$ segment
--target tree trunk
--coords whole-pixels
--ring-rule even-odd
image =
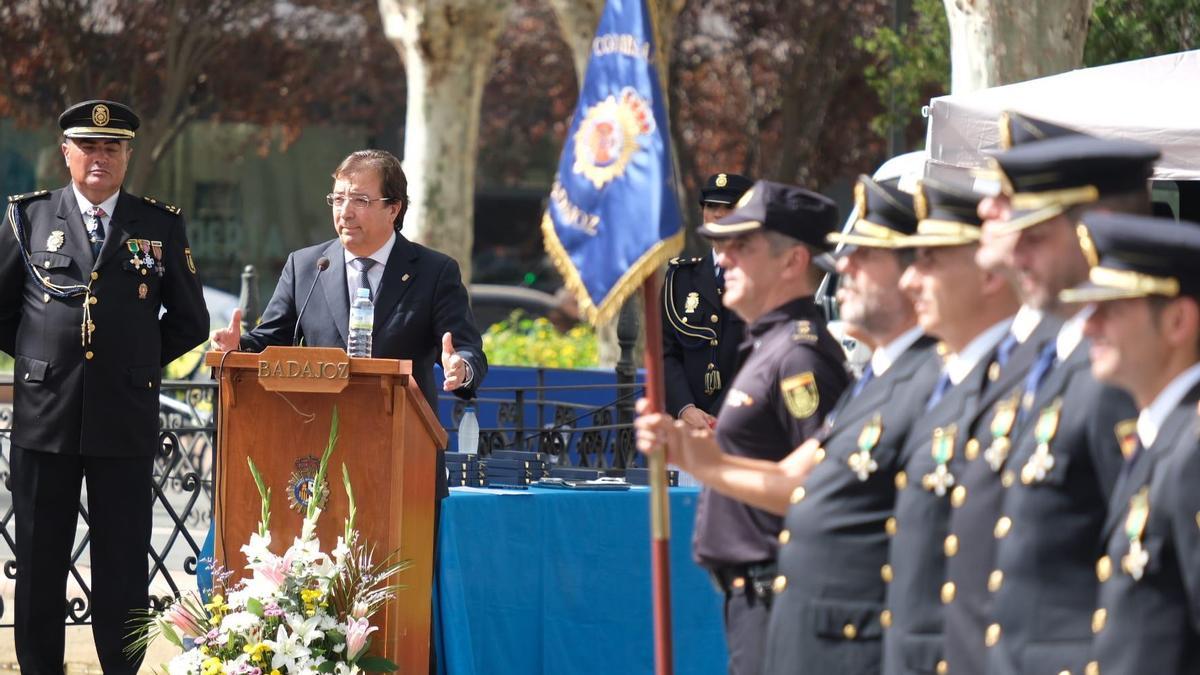
[[[481,99],[497,37],[503,27],[510,1],[504,0],[378,0],[386,35],[403,58],[407,79],[407,110],[403,160],[411,203],[405,219],[405,236],[456,258],[462,270],[464,282],[470,282],[473,239],[473,201]]]
[[[1035,78],[1074,69],[1081,65],[1093,0],[1042,0],[1036,3],[1025,0],[944,0],[951,36],[951,92],[961,93]]]

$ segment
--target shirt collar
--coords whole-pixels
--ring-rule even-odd
[[[120,193],[119,189],[101,203],[94,205],[81,193],[73,181],[71,185],[81,213],[86,219],[93,206],[99,206],[104,212],[107,217],[111,218]]]
[[[949,376],[951,383],[956,385],[963,381],[980,360],[996,346],[1008,331],[1012,322],[1011,318],[1007,318],[990,327],[978,335],[961,351],[948,357],[945,369]]]
[[[1019,343],[1023,344],[1027,341],[1044,317],[1044,312],[1029,306],[1022,304],[1012,321],[1011,327],[1011,331]]]
[[[380,270],[385,266],[396,241],[396,232],[393,230],[388,240],[378,249],[373,253],[367,257],[375,261]],[[359,257],[344,249],[344,259],[347,264]]]
[[[1094,308],[1090,305],[1083,308],[1064,323],[1058,333],[1056,340],[1056,354],[1058,362],[1064,362],[1074,351],[1082,341],[1085,322],[1092,312]]]
[[[876,377],[883,375],[899,357],[913,345],[924,333],[919,326],[914,326],[897,337],[887,344],[875,349],[871,358],[871,368]]]
[[[1136,424],[1137,432],[1144,448],[1150,448],[1156,440],[1158,433],[1169,414],[1177,407],[1184,397],[1200,379],[1200,363],[1197,363],[1178,375],[1159,393],[1151,404],[1140,412]]]

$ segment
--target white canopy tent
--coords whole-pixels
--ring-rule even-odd
[[[1164,152],[1153,173],[1154,180],[1200,181],[1200,49],[1186,52],[1084,69],[964,94],[956,94],[933,98],[928,109],[929,122],[926,147],[929,161],[925,172],[931,176],[986,166],[986,152],[999,148],[998,118],[1003,111],[1013,110],[1103,137],[1136,140],[1159,147]]]

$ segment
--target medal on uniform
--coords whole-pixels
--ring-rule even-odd
[[[697,292],[689,292],[686,297],[685,302],[685,313],[690,314],[695,312],[699,305],[699,296]]]
[[[160,241],[150,241],[150,250],[156,263],[156,271],[159,276],[163,276],[165,272],[165,266],[163,263],[163,243]]]
[[[1007,458],[1011,445],[1009,436],[1018,414],[1019,400],[1019,394],[1014,394],[1013,396],[998,403],[991,422],[990,431],[992,439],[984,454],[984,458],[993,472],[1000,472]]]
[[[140,267],[142,263],[139,246],[137,240],[131,239],[127,241],[127,247],[132,256],[129,262],[135,269]]]
[[[1050,443],[1057,431],[1061,414],[1062,398],[1058,397],[1053,403],[1042,410],[1035,427],[1035,437],[1037,445],[1035,450],[1021,470],[1021,477],[1022,483],[1029,485],[1035,482],[1042,482],[1055,465],[1055,459],[1050,450]]]
[[[1136,428],[1136,419],[1129,419],[1118,423],[1114,429],[1123,457],[1128,460],[1134,453],[1137,447],[1138,439]]]
[[[146,300],[148,293],[148,286],[145,282],[138,285],[138,298],[142,300]]]
[[[935,493],[939,497],[945,496],[947,490],[955,484],[955,479],[948,467],[948,462],[952,459],[957,431],[957,425],[953,424],[946,427],[940,427],[934,430],[932,437],[931,453],[936,464],[934,471],[923,476],[922,485],[925,489]]]
[[[880,414],[876,414],[862,429],[857,442],[858,450],[848,457],[847,463],[859,480],[865,482],[871,474],[878,470],[878,465],[871,455],[872,451],[879,441],[882,433],[882,422]]]
[[[61,249],[65,241],[65,232],[58,230],[56,230],[51,232],[47,239],[46,247],[49,252],[56,252]]]
[[[1131,498],[1129,510],[1125,525],[1125,531],[1130,543],[1129,551],[1122,559],[1122,567],[1135,581],[1139,581],[1142,577],[1149,560],[1149,554],[1142,544],[1143,535],[1148,520],[1149,510],[1148,486],[1142,488]]]

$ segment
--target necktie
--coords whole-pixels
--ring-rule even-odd
[[[998,346],[995,355],[994,362],[1001,368],[1005,367],[1013,351],[1018,343],[1017,337],[1010,331]]]
[[[89,213],[92,219],[88,226],[88,239],[91,246],[94,258],[98,258],[105,240],[105,234],[103,224],[101,219],[107,214],[98,206],[93,206]]]
[[[948,371],[943,371],[936,384],[927,403],[926,408],[927,411],[933,409],[949,389],[951,385],[951,381]]]
[[[719,293],[723,291],[724,287],[724,268],[717,266],[715,275],[716,279],[716,285]]]
[[[1042,349],[1037,360],[1030,369],[1026,375],[1021,403],[1021,408],[1018,418],[1018,424],[1022,423],[1028,415],[1029,410],[1035,399],[1038,388],[1054,365],[1057,355],[1057,346],[1055,341],[1050,340]]]
[[[369,279],[369,271],[377,262],[370,258],[358,257],[351,262],[359,273],[358,278],[358,284],[357,288],[361,289],[364,288],[368,290],[369,297],[374,300],[372,290]]]
[[[865,387],[874,377],[873,364],[868,363],[861,376],[852,389],[851,398],[857,397]]]

